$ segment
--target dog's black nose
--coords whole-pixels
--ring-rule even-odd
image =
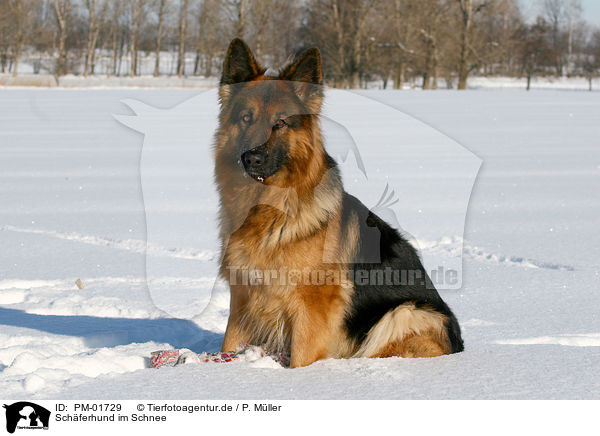
[[[265,158],[264,151],[255,149],[246,152],[242,154],[242,159],[244,166],[248,169],[256,169],[261,167],[265,163]]]

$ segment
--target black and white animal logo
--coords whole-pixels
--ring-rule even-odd
[[[2,406],[6,409],[6,428],[9,433],[14,433],[17,428],[22,429],[48,429],[51,412],[45,408],[34,403],[24,401]]]

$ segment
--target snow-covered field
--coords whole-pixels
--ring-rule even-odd
[[[583,77],[562,77],[558,78],[550,76],[546,77],[533,77],[530,85],[532,89],[559,90],[589,90],[589,80]],[[471,89],[519,89],[521,90],[526,89],[527,78],[497,77],[470,77],[468,81],[468,87]],[[596,90],[600,89],[600,79],[594,78],[592,81],[592,89]]]
[[[190,88],[203,89],[214,87],[218,84],[218,78],[214,77],[192,76],[179,78],[173,75],[155,77],[151,75],[143,75],[132,77],[125,74],[121,76],[113,76],[97,75],[86,77],[70,74],[60,77],[58,83],[54,75],[47,74],[20,74],[15,77],[7,73],[0,73],[0,87],[23,88],[35,87],[44,88],[92,89],[137,88]]]
[[[226,287],[215,283],[216,245],[216,194],[211,183],[190,187],[202,193],[189,205],[185,196],[169,198],[168,208],[154,209],[143,192],[140,171],[143,137],[114,119],[113,114],[133,115],[121,100],[139,100],[152,107],[171,108],[202,92],[197,90],[51,90],[1,89],[0,96],[0,391],[5,398],[106,399],[176,398],[363,399],[487,398],[502,399],[598,398],[600,390],[600,231],[600,94],[570,91],[481,91],[457,92],[367,91],[360,93],[402,111],[414,142],[392,149],[377,142],[362,144],[359,151],[366,164],[369,186],[343,166],[345,183],[372,207],[388,182],[404,202],[415,188],[434,186],[419,208],[395,211],[400,225],[414,234],[428,262],[455,263],[463,243],[462,288],[440,291],[463,325],[466,352],[433,359],[376,359],[328,360],[290,371],[266,361],[187,365],[157,369],[147,368],[150,351],[174,347],[213,352],[219,348],[227,318],[228,298]],[[442,165],[418,177],[399,172],[407,146],[413,154],[423,125],[452,139],[483,160],[468,208],[464,232],[451,223],[460,211],[455,198],[449,198],[445,187],[461,177]],[[163,180],[173,182],[164,192],[187,188],[176,168],[166,165]],[[198,170],[208,181],[213,168],[207,140],[201,140],[204,160],[198,162]],[[204,126],[197,133],[210,139],[211,128]],[[357,122],[373,114],[355,112]]]

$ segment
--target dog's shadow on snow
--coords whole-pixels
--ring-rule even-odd
[[[165,343],[177,348],[188,348],[195,352],[212,351],[218,351],[224,335],[202,329],[189,320],[170,318],[144,319],[128,318],[110,318],[86,316],[70,316],[30,314],[21,310],[0,308],[0,324],[17,327],[28,328],[53,334],[82,337],[86,345],[92,348],[109,347],[134,343],[156,342]]]

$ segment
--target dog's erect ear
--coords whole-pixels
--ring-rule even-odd
[[[322,66],[320,53],[317,48],[310,48],[302,53],[290,64],[281,70],[279,76],[280,80],[285,80],[293,82],[294,89],[299,98],[304,102],[314,115],[320,111],[322,96],[322,84],[323,80],[322,73]]]
[[[219,93],[221,104],[225,105],[232,92],[232,88],[237,84],[249,81],[264,73],[265,71],[256,60],[246,43],[238,38],[234,38],[230,44],[225,57],[222,76],[220,82]]]
[[[302,53],[294,62],[284,68],[280,73],[280,79],[284,80],[304,82],[320,85],[322,84],[322,77],[321,58],[319,50],[316,48],[310,48]]]
[[[220,84],[223,85],[230,85],[248,81],[264,73],[265,70],[259,65],[246,43],[238,38],[234,38],[230,44],[226,54]]]

